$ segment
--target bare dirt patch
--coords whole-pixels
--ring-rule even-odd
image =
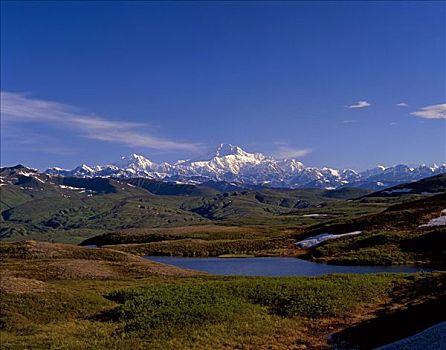
[[[0,286],[0,292],[11,294],[17,294],[30,293],[43,292],[48,291],[48,287],[46,283],[35,279],[24,278],[11,276],[2,276]]]
[[[72,259],[60,259],[47,262],[47,274],[54,279],[102,279],[111,278],[116,275],[111,267],[106,262],[93,260],[86,260],[80,259],[76,260]]]

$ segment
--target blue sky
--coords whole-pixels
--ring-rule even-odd
[[[446,162],[446,2],[49,2],[1,1],[1,88],[2,92],[1,159],[3,165],[21,163],[42,169],[51,166],[73,167],[81,163],[95,164],[109,162],[129,153],[141,153],[155,161],[171,161],[206,154],[220,142],[237,144],[248,151],[257,151],[280,157],[296,157],[305,164],[317,166],[348,167],[360,170],[380,164]]]

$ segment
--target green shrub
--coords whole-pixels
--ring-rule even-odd
[[[113,311],[114,321],[124,322],[126,332],[133,331],[150,334],[160,329],[164,333],[180,328],[196,325],[230,321],[235,314],[261,307],[266,307],[269,313],[285,317],[299,316],[312,318],[342,315],[350,311],[361,303],[369,302],[384,295],[391,289],[393,276],[385,275],[358,276],[346,275],[342,276],[329,276],[313,278],[243,278],[226,281],[208,281],[200,284],[158,285],[131,290],[115,291],[106,297],[122,304]]]
[[[125,331],[130,332],[134,331],[148,333],[160,330],[167,334],[176,328],[182,328],[199,324],[221,322],[227,321],[237,312],[250,307],[247,302],[230,294],[228,290],[219,288],[218,284],[210,283],[201,285],[159,285],[147,288],[142,292],[133,292],[121,294],[115,293],[107,297],[116,300],[125,300],[123,304],[116,310],[113,316],[118,320],[125,322]]]

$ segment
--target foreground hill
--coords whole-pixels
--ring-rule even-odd
[[[421,331],[442,319],[445,290],[445,275],[440,273],[407,275],[336,275],[308,278],[303,277],[281,278],[254,278],[210,276],[151,262],[128,254],[107,249],[91,249],[66,245],[28,241],[17,243],[1,243],[2,281],[0,288],[0,333],[2,349],[41,349],[56,348],[81,349],[208,349],[210,343],[214,349],[232,349],[236,348],[269,349],[273,343],[276,349],[328,349],[345,343],[351,348],[374,348]],[[398,324],[396,332],[389,324]],[[377,334],[372,337],[364,335]]]
[[[13,292],[20,292],[21,287],[25,288],[25,291],[32,287],[35,280],[43,281],[52,280],[72,280],[101,279],[99,280],[130,278],[137,276],[191,276],[199,273],[154,262],[126,253],[109,249],[92,249],[64,244],[54,244],[46,242],[26,241],[12,243],[0,243],[0,254],[3,264],[1,289]],[[19,260],[23,262],[18,266],[12,262]]]

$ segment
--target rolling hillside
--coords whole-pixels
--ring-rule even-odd
[[[194,226],[171,229],[167,228],[152,229],[146,228],[125,229],[97,236],[84,242],[86,244],[108,245],[118,249],[138,254],[197,255],[211,255],[245,253],[257,255],[297,255],[309,259],[333,263],[354,264],[401,264],[405,263],[443,265],[446,260],[446,228],[438,218],[443,217],[446,206],[446,193],[431,194],[443,188],[445,177],[441,176],[422,180],[406,186],[418,189],[418,193],[395,192],[392,196],[382,196],[380,192],[356,199],[323,201],[332,191],[295,190],[286,192],[290,197],[280,196],[280,192],[273,190],[256,191],[239,194],[226,193],[217,195],[212,199],[199,199],[207,204],[192,210],[196,210],[203,216],[207,215],[214,226]],[[219,226],[214,223],[229,223],[236,218],[244,215],[260,218],[285,218],[288,223],[279,230],[271,224],[256,225],[245,225]],[[293,242],[323,234],[342,234],[359,231],[360,234],[326,242],[305,250],[293,248]],[[257,213],[259,206],[252,205],[253,200],[267,205],[270,210],[275,209],[277,213]],[[344,191],[351,195],[358,194],[356,189]],[[308,203],[298,200],[292,194],[306,199]],[[339,189],[334,196],[345,196]],[[300,222],[295,226],[291,225]]]
[[[355,255],[377,246],[389,248],[399,252],[403,249],[411,249],[411,259],[417,259],[411,239],[423,240],[423,236],[437,242],[432,232],[443,228],[418,227],[437,217],[446,206],[445,194],[440,194],[446,187],[446,175],[440,175],[390,189],[391,194],[381,191],[372,193],[368,190],[344,188],[332,190],[318,189],[276,189],[260,187],[251,188],[218,182],[197,185],[169,183],[141,178],[124,179],[64,177],[42,173],[20,165],[15,167],[1,169],[1,224],[0,238],[8,240],[32,239],[76,243],[83,241],[98,244],[154,244],[161,241],[171,241],[175,252],[181,252],[181,243],[188,249],[211,249],[207,241],[214,241],[211,248],[217,251],[241,251],[289,249],[292,238],[299,239],[326,232],[336,234],[360,230],[365,232],[360,236],[324,244],[306,253],[309,258],[333,260]],[[395,261],[393,256],[384,261]],[[257,240],[262,240],[261,244],[253,244]]]
[[[439,193],[446,192],[446,173],[422,179],[418,181],[402,184],[369,194],[364,197],[386,197],[417,194],[426,195],[438,194]]]
[[[255,189],[244,188],[229,184],[212,182],[200,185],[168,183],[140,178],[125,179],[64,177],[41,173],[18,164],[18,166],[0,169],[1,183],[1,216],[2,224],[0,235],[1,239],[19,239],[28,238],[72,242],[78,242],[88,237],[111,231],[133,228],[144,228],[200,225],[215,222],[234,225],[259,224],[280,225],[289,225],[313,223],[315,219],[305,218],[300,215],[299,210],[315,208],[328,203],[341,204],[345,202],[338,198],[349,198],[364,194],[364,190],[343,190],[330,191],[319,189],[290,190],[261,188]]]

